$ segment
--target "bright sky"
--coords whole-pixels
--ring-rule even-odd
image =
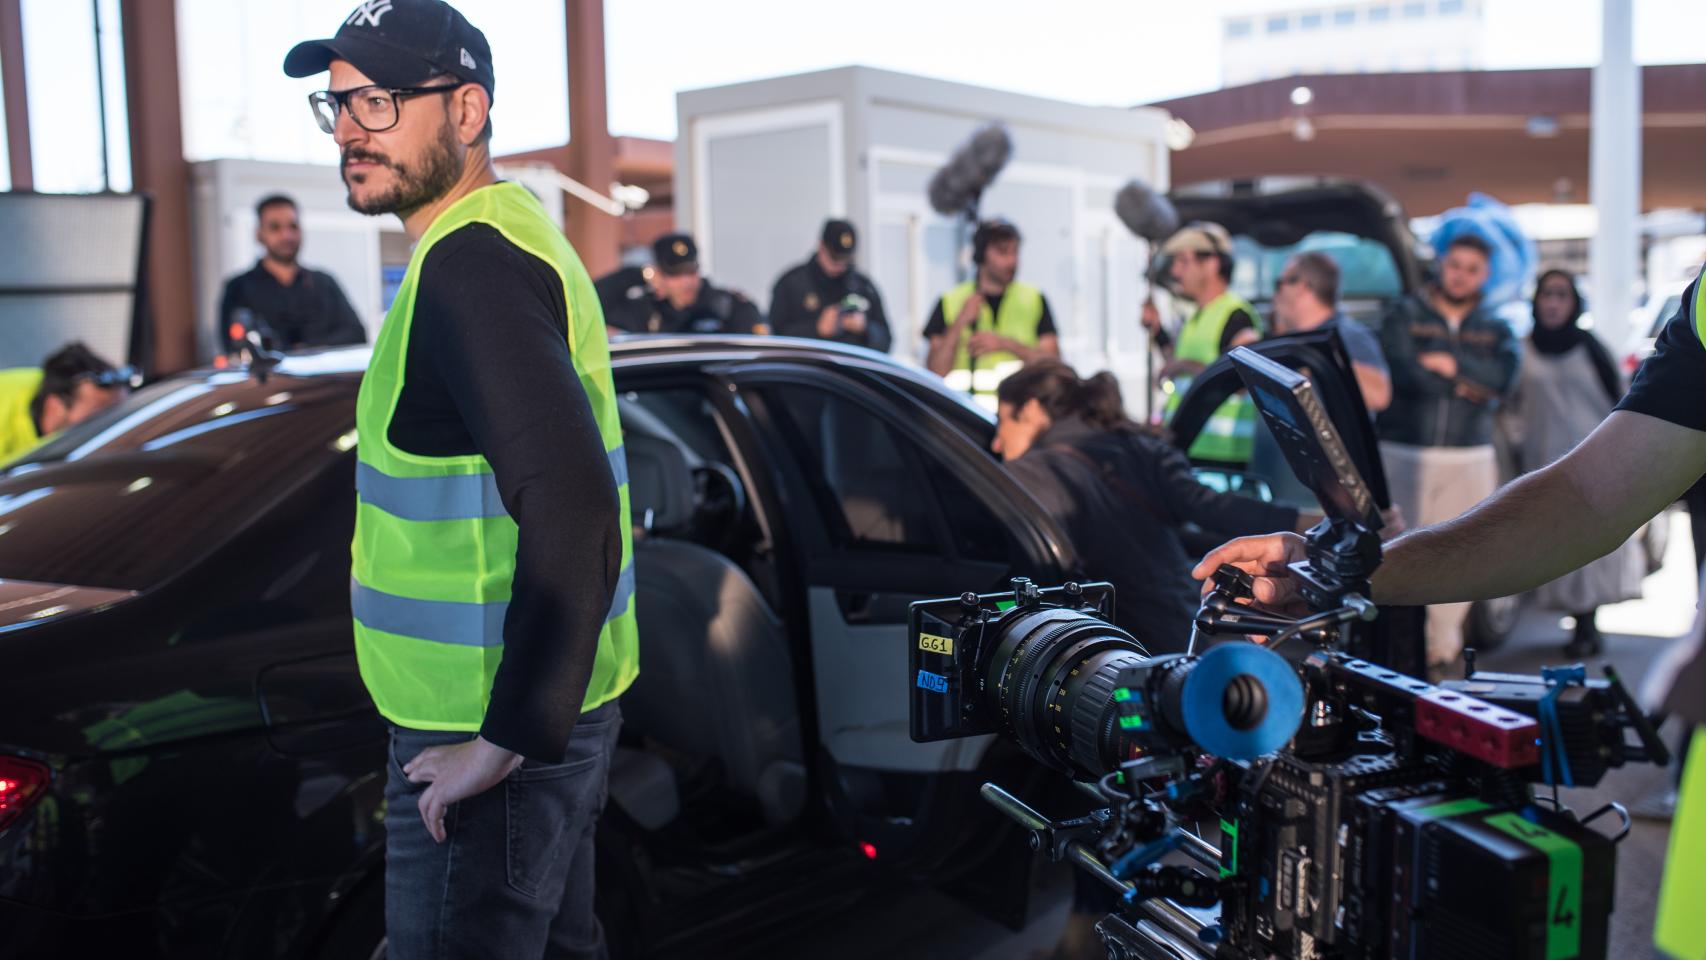
[[[858,4],[765,0],[607,0],[606,13],[609,116],[613,133],[665,138],[675,136],[675,91],[859,63],[1084,103],[1130,105],[1214,89],[1219,85],[1220,21],[1227,14],[1307,6],[1297,0],[1202,0],[1179,4],[1148,0],[1055,0],[1044,9],[1032,0],[865,0]],[[177,0],[186,153],[192,159],[237,157],[298,162],[333,162],[332,145],[313,123],[303,98],[323,80],[289,80],[279,71],[284,54],[296,40],[331,35],[351,9],[353,0]],[[55,191],[99,190],[101,175],[91,4],[66,0],[23,0],[37,189]],[[499,153],[562,144],[568,129],[562,0],[455,0],[492,43],[498,78],[494,122]],[[1599,58],[1600,0],[1485,0],[1485,57],[1490,68],[1590,65]],[[1636,58],[1643,63],[1693,62],[1702,59],[1706,4],[1696,0],[1634,0]],[[114,188],[128,187],[116,0],[98,0],[108,34],[106,64]]]

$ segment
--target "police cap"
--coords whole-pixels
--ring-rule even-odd
[[[679,275],[697,272],[698,268],[696,243],[691,235],[684,233],[671,233],[658,238],[653,244],[654,265],[666,275]]]

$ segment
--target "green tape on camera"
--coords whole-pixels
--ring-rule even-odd
[[[1541,851],[1547,857],[1549,886],[1547,918],[1546,960],[1567,960],[1580,953],[1583,852],[1577,843],[1513,811],[1486,817],[1485,823]]]

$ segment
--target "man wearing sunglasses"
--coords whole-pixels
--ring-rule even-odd
[[[620,721],[616,700],[638,672],[625,463],[603,320],[591,281],[578,257],[535,198],[519,185],[498,181],[490,158],[493,59],[484,35],[442,0],[366,0],[332,37],[296,45],[283,65],[292,77],[330,71],[329,88],[309,97],[316,119],[338,146],[350,207],[366,214],[396,214],[417,246],[381,329],[356,403],[358,507],[351,559],[355,651],[367,690],[393,728],[387,786],[385,902],[389,957],[601,957],[605,946],[592,907],[594,824],[603,804],[610,756]]]
[[[1361,323],[1345,314],[1338,305],[1340,270],[1331,257],[1318,251],[1306,251],[1289,258],[1277,280],[1273,298],[1273,325],[1276,336],[1322,329],[1338,332],[1352,363],[1354,375],[1369,413],[1377,414],[1389,406],[1392,398],[1391,375],[1376,335]]]
[[[128,395],[132,371],[114,367],[80,342],[72,342],[48,357],[40,368],[0,369],[0,463],[10,462],[37,445],[43,439],[110,408]]]

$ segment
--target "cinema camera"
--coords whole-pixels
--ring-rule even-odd
[[[1033,847],[1088,871],[1117,893],[1119,906],[1096,926],[1111,958],[1481,958],[1550,960],[1605,957],[1614,878],[1614,846],[1629,830],[1628,814],[1614,803],[1580,818],[1558,801],[1557,786],[1592,786],[1611,768],[1638,761],[1669,763],[1665,748],[1610,666],[1595,680],[1580,665],[1547,670],[1537,677],[1476,673],[1438,686],[1388,670],[1341,649],[1346,623],[1375,617],[1366,582],[1379,562],[1378,509],[1306,377],[1242,348],[1233,362],[1295,471],[1318,495],[1329,517],[1308,533],[1307,559],[1294,565],[1313,613],[1298,620],[1252,606],[1249,576],[1225,566],[1201,607],[1189,653],[1149,657],[1138,639],[1110,623],[1115,597],[1107,583],[1071,583],[1046,590],[1021,577],[1010,591],[915,603],[911,608],[911,735],[918,742],[997,732],[1042,764],[1069,776],[1101,806],[1087,816],[1052,821],[993,783],[982,786],[984,798],[1030,831]],[[1314,647],[1296,663],[1277,650],[1298,637]],[[1589,827],[1608,812],[1623,821],[1614,837]]]

